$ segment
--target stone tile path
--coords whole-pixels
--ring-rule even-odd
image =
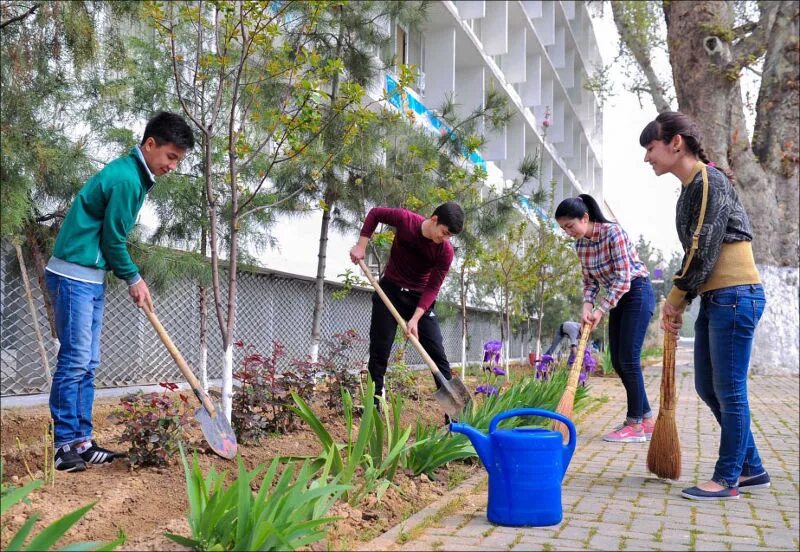
[[[484,473],[474,476],[437,502],[364,546],[362,550],[761,550],[800,550],[800,491],[798,417],[800,412],[797,376],[752,376],[749,380],[753,430],[761,454],[772,480],[772,487],[742,496],[738,501],[706,502],[689,501],[680,496],[681,489],[708,479],[714,470],[720,431],[708,408],[694,393],[690,348],[680,347],[676,358],[679,395],[677,423],[681,433],[682,475],[680,481],[660,480],[646,470],[647,443],[618,444],[602,442],[602,435],[625,419],[625,393],[617,378],[591,378],[591,395],[599,399],[576,417],[579,442],[563,484],[564,519],[558,526],[535,528],[512,528],[491,525],[486,519],[487,477]],[[658,404],[661,365],[645,368],[648,396],[654,405]]]

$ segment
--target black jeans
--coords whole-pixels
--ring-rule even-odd
[[[384,387],[384,379],[397,327],[396,320],[376,292],[372,295],[372,316],[371,320],[368,370],[375,384],[375,394],[380,397]],[[446,379],[451,379],[451,369],[444,350],[442,334],[432,307],[419,319],[418,326],[419,341]],[[408,320],[413,316],[420,298],[420,294],[400,287],[384,277],[380,282],[381,287],[403,319]],[[440,388],[440,383],[436,380],[436,386]]]
[[[609,343],[612,365],[621,379],[627,395],[627,422],[632,423],[641,423],[643,417],[652,417],[652,412],[646,395],[641,366],[641,350],[649,322],[655,309],[655,297],[649,278],[641,277],[633,280],[629,291],[623,295],[617,304],[609,313]]]

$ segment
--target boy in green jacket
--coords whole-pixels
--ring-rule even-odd
[[[152,309],[152,301],[148,287],[131,258],[127,248],[127,237],[134,225],[147,194],[155,182],[155,178],[173,171],[194,143],[192,131],[184,119],[176,114],[161,112],[148,121],[141,144],[124,157],[116,159],[87,181],[76,197],[60,228],[53,251],[46,268],[46,283],[53,305],[60,346],[50,394],[50,409],[54,424],[55,468],[62,471],[84,471],[88,464],[105,464],[122,455],[98,446],[92,438],[92,412],[94,396],[94,374],[100,360],[100,340],[104,307],[105,275],[108,270],[127,282],[129,294],[138,307],[147,306]]]

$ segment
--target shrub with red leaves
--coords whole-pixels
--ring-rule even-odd
[[[116,420],[125,426],[121,439],[129,443],[128,455],[132,466],[166,466],[178,450],[178,443],[182,440],[183,428],[190,420],[190,410],[187,396],[179,393],[179,400],[166,393],[178,389],[176,384],[168,382],[159,383],[165,390],[163,394],[138,392],[121,398],[121,407],[114,412]]]

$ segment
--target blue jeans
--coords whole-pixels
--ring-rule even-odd
[[[622,382],[627,394],[627,413],[626,422],[631,423],[641,423],[643,419],[652,417],[652,413],[645,389],[641,366],[641,351],[649,322],[655,309],[655,297],[649,278],[641,277],[632,280],[630,289],[609,312],[609,343],[612,365]]]
[[[57,448],[67,444],[76,444],[92,439],[92,412],[94,396],[94,375],[100,360],[100,339],[104,306],[105,284],[94,284],[71,279],[46,271],[46,285],[54,307],[56,328],[60,344],[56,369],[52,382],[49,405],[54,423],[54,443]]]
[[[763,313],[766,302],[764,290],[760,284],[736,286],[714,290],[703,294],[700,309],[695,325],[695,387],[699,396],[710,408],[721,428],[719,454],[712,480],[726,487],[738,487],[738,477],[759,475],[765,471],[751,432],[747,385],[749,363],[755,329]]]

